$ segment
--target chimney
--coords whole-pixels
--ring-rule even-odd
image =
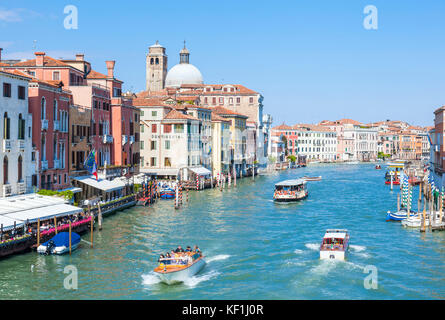
[[[84,54],[76,54],[76,61],[84,61]]]
[[[44,58],[45,54],[44,52],[35,52],[36,60],[36,66],[39,67],[43,66],[44,62]]]
[[[0,48],[0,63],[2,59],[2,52],[3,48]]]
[[[108,78],[114,78],[114,70],[115,62],[114,60],[112,61],[106,61],[106,63],[108,74]]]

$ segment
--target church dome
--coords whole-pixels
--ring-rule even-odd
[[[203,84],[203,78],[201,73],[198,68],[197,68],[191,64],[187,63],[181,63],[176,65],[168,71],[165,81],[165,87],[179,87],[183,84]]]

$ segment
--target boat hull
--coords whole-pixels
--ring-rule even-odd
[[[177,271],[165,272],[161,272],[155,271],[159,276],[162,282],[166,283],[167,284],[172,284],[186,281],[189,278],[193,276],[202,270],[206,263],[203,258],[201,258],[191,265],[181,270]]]
[[[387,215],[387,220],[398,221],[402,221],[408,218],[407,213],[406,211],[399,211],[397,212],[388,212]],[[410,217],[416,217],[417,215],[417,213],[410,213]]]
[[[347,252],[347,248],[345,251],[341,250],[320,250],[320,259],[323,260],[345,260]]]
[[[51,252],[51,254],[54,254],[61,255],[69,252],[69,247],[65,246],[58,246],[54,248],[53,248]],[[45,254],[46,252],[47,247],[42,245],[41,245],[37,248],[37,252],[41,254]],[[80,243],[78,243],[72,245],[71,250],[72,251],[76,250]]]
[[[295,195],[297,196],[291,195],[278,195],[274,197],[274,201],[279,202],[293,202],[302,200],[308,197],[308,192],[304,192],[306,193]]]

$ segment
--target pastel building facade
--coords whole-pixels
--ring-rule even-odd
[[[0,111],[3,118],[0,126],[2,134],[2,142],[0,148],[0,160],[2,164],[2,170],[0,170],[0,197],[4,197],[19,194],[23,194],[32,190],[32,177],[35,173],[35,168],[36,162],[33,158],[32,147],[32,116],[29,112],[28,105],[28,86],[30,78],[22,74],[14,72],[6,72],[0,71]]]

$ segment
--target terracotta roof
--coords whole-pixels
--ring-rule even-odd
[[[231,121],[224,118],[213,112],[211,114],[211,121],[225,122],[229,122]]]
[[[157,98],[133,98],[133,106],[172,106],[165,103],[165,99]]]
[[[362,125],[362,123],[358,121],[351,119],[341,119],[337,121],[341,124],[347,124]]]
[[[165,119],[186,119],[195,120],[199,120],[199,119],[187,114],[185,114],[174,109],[172,109],[165,117]]]
[[[44,56],[43,59],[43,66],[46,67],[71,67],[71,66],[61,61],[48,56]],[[17,63],[12,66],[14,67],[36,67],[36,59],[31,59],[33,60],[28,60]]]
[[[21,71],[15,69],[13,70],[1,70],[1,72],[6,73],[17,75],[23,77],[25,77],[31,80],[34,78],[28,74],[25,73]]]
[[[87,78],[92,79],[104,79],[108,78],[107,76],[94,70],[91,70],[89,74],[88,73]]]
[[[219,106],[210,108],[212,111],[220,115],[232,115],[241,117],[246,118],[248,118],[248,116],[238,113],[232,111],[226,108]]]
[[[290,130],[294,129],[290,126],[286,125],[284,123],[280,125],[272,128],[274,130]]]

